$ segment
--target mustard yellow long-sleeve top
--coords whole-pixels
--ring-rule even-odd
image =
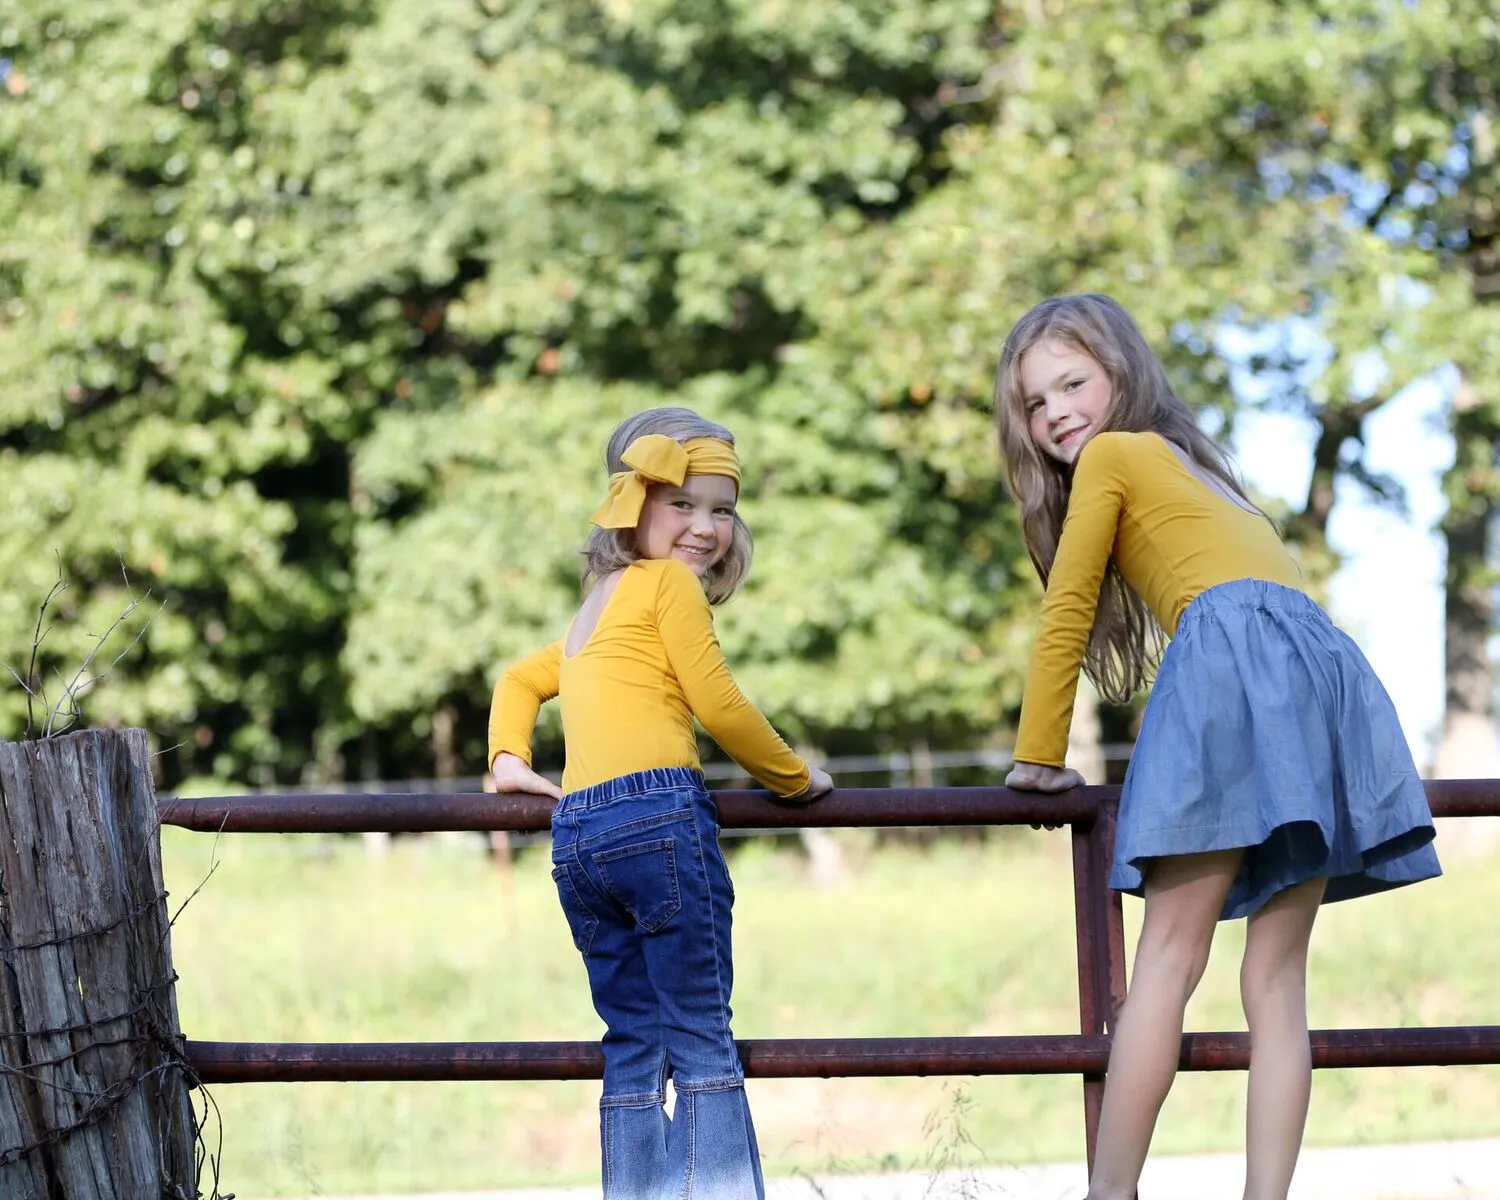
[[[1254,578],[1302,589],[1299,572],[1269,521],[1208,487],[1185,465],[1167,441],[1155,433],[1108,432],[1091,437],[1077,458],[1068,508],[1042,608],[1040,629],[1030,663],[1014,755],[1017,761],[1060,767],[1064,762],[1078,676],[1093,626],[1100,590],[1111,556],[1129,585],[1143,598],[1170,637],[1186,608],[1203,590],[1231,580]]]
[[[593,632],[579,652],[567,657],[561,640],[508,668],[495,687],[489,723],[489,763],[503,750],[531,762],[530,740],[541,703],[560,696],[565,747],[564,791],[572,791],[652,767],[700,767],[693,721],[695,716],[717,743],[770,791],[785,798],[801,792],[809,783],[809,769],[738,689],[728,669],[714,631],[711,610],[700,580],[686,564],[675,560],[641,560],[626,568],[599,616]]]

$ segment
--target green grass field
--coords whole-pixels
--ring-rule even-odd
[[[388,856],[369,855],[358,838],[199,835],[164,829],[165,869],[174,907],[202,883],[173,929],[182,1028],[190,1039],[289,1041],[593,1039],[601,1033],[539,849],[524,852],[508,874],[480,852],[479,840],[400,839]],[[854,879],[839,887],[814,887],[797,852],[762,842],[736,843],[730,861],[737,885],[735,1028],[740,1037],[947,1035],[1076,1031],[1077,1002],[1069,860],[1063,835],[1024,831],[976,843],[874,848],[869,835],[850,834]],[[596,1082],[574,1083],[227,1085],[212,1089],[222,1120],[221,1188],[244,1197],[585,1183],[597,1176]],[[768,1080],[749,1083],[767,1172],[904,1169],[1077,1158],[1082,1152],[1081,1086],[1064,1077],[912,1080]],[[1325,911],[1314,941],[1312,1023],[1323,1027],[1497,1022],[1494,982],[1500,975],[1500,858],[1448,855],[1444,879]],[[1500,1134],[1500,1067],[1319,1072],[1308,1141],[1328,1144]],[[1155,1147],[1162,1152],[1233,1150],[1241,1144],[1243,1075],[1230,1073],[1182,1077],[1163,1114]],[[1238,1029],[1237,964],[1244,923],[1224,926],[1206,979],[1188,1013],[1189,1029]]]

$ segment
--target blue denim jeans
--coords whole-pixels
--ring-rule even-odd
[[[605,1023],[601,1143],[604,1200],[763,1200],[764,1187],[741,1065],[730,1028],[732,886],[719,845],[716,807],[698,770],[664,767],[628,775],[564,795],[552,816],[553,876],[576,946],[583,955],[595,1008]],[[665,1084],[670,1077],[677,1100],[670,1120],[665,1109]]]

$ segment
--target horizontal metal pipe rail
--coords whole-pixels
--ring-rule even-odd
[[[535,832],[549,830],[553,802],[546,797],[481,793],[332,793],[324,794],[263,794],[163,800],[159,805],[162,823],[204,832],[267,833],[317,833],[490,831]],[[714,792],[722,827],[776,830],[822,827],[889,827],[1063,824],[1086,828],[1094,823],[1101,806],[1118,804],[1118,786],[1090,786],[1054,795],[998,787],[864,788],[840,789],[812,805],[775,801],[760,791],[724,790]],[[1425,785],[1435,817],[1500,815],[1500,782],[1485,780],[1433,780]]]
[[[1092,1164],[1111,1026],[1125,995],[1125,946],[1120,895],[1107,889],[1120,788],[1095,786],[1050,796],[1000,787],[840,789],[812,806],[774,801],[761,791],[715,791],[721,827],[772,831],[819,827],[1069,826],[1072,851],[1081,1034],[1004,1037],[809,1039],[746,1040],[739,1043],[748,1077],[778,1077],[1079,1074],[1084,1082],[1086,1151]],[[560,1080],[600,1078],[603,1060],[596,1042],[292,1044],[188,1041],[186,1055],[204,1083],[402,1080]],[[545,797],[480,793],[252,794],[161,801],[161,823],[204,832],[317,833],[484,831],[539,832],[549,830],[553,802]],[[1321,1030],[1310,1035],[1315,1068],[1500,1064],[1500,1025],[1455,1027]],[[1436,817],[1500,816],[1500,780],[1427,781],[1428,801]],[[1188,1071],[1242,1070],[1249,1065],[1248,1034],[1186,1033],[1179,1066]]]
[[[188,1043],[189,1057],[204,1083],[485,1080],[522,1081],[599,1079],[604,1064],[598,1042],[568,1042],[277,1044],[199,1041]],[[1110,1039],[1102,1035],[1034,1035],[1030,1036],[741,1040],[737,1043],[748,1078],[892,1077],[1013,1074],[1093,1074],[1105,1071]],[[1318,1031],[1310,1035],[1315,1068],[1360,1067],[1375,1053],[1389,1066],[1485,1065],[1500,1061],[1500,1026],[1400,1029],[1347,1029]],[[1179,1066],[1188,1072],[1245,1070],[1250,1060],[1247,1033],[1185,1033]]]

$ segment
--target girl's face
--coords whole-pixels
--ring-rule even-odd
[[[1030,434],[1037,447],[1045,454],[1065,464],[1073,464],[1081,450],[1106,417],[1113,399],[1112,383],[1101,364],[1086,352],[1056,337],[1046,337],[1023,353],[1020,364],[1021,399]]]
[[[639,552],[646,559],[674,558],[687,563],[700,578],[724,558],[733,543],[737,485],[731,477],[719,475],[689,475],[680,487],[667,484],[649,485],[645,506],[636,528],[636,541]]]

